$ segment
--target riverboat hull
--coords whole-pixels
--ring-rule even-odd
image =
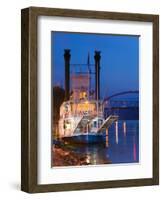
[[[89,134],[74,135],[76,136],[66,137],[61,138],[63,139],[63,141],[70,143],[89,144],[101,143],[105,142],[105,136],[102,134],[91,134],[87,133]]]

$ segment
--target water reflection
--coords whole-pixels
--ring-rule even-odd
[[[137,153],[136,149],[135,136],[133,136],[133,158],[135,162],[137,159]]]
[[[78,147],[76,147],[75,151],[81,154],[87,155],[87,160],[89,164],[95,165],[99,164],[118,163],[129,163],[138,162],[139,160],[139,152],[138,154],[139,148],[139,139],[138,122],[137,120],[133,121],[129,120],[131,121],[121,121],[115,122],[115,123],[110,129],[106,131],[104,135],[105,143],[103,144],[85,145]]]
[[[126,135],[126,121],[124,121],[123,124],[123,131],[125,137]]]
[[[110,130],[106,129],[106,138],[105,140],[106,148],[110,147],[109,146],[109,131]]]
[[[118,121],[116,121],[115,124],[115,132],[116,138],[115,136],[116,140],[115,139],[116,143],[117,145],[118,143]]]
[[[65,145],[62,147],[57,147],[60,149],[56,149],[54,157],[55,162],[54,166],[59,166],[82,165],[96,165],[100,164],[123,163],[130,163],[139,162],[139,124],[138,120],[130,120],[126,121],[120,121],[116,122],[108,129],[104,132],[103,136],[104,142],[99,144],[95,144],[87,145],[86,144],[82,145],[77,144]],[[59,151],[59,155],[58,159],[57,157],[57,151]],[[62,154],[64,156],[60,156]]]

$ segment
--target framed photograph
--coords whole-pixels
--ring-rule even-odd
[[[21,152],[21,190],[31,193],[75,190],[154,185],[159,185],[159,16],[150,14],[123,13],[49,8],[30,7],[21,10],[21,36],[22,52],[21,56],[22,64],[22,84],[21,91],[22,95]]]

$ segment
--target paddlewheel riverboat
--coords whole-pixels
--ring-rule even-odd
[[[100,100],[100,60],[101,56],[99,51],[95,51],[95,71],[93,74],[90,69],[89,56],[88,54],[88,62],[86,66],[87,69],[84,71],[79,67],[75,66],[75,70],[72,70],[70,75],[70,50],[65,50],[65,55],[64,53],[65,61],[65,100],[60,107],[60,116],[58,125],[59,129],[59,138],[63,139],[63,140],[71,142],[88,143],[95,143],[103,141],[104,137],[104,133],[107,132],[112,123],[118,120],[118,116],[111,115],[106,118],[104,116],[104,104],[102,100]],[[95,80],[93,84],[96,89],[92,90],[91,81],[91,77],[94,73]],[[71,93],[70,90],[70,79],[71,81]]]

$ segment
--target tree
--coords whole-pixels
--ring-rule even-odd
[[[58,86],[54,86],[56,87],[53,87],[53,114],[54,122],[58,123],[57,122],[59,119],[60,107],[64,100],[65,94],[65,90],[62,88]]]

